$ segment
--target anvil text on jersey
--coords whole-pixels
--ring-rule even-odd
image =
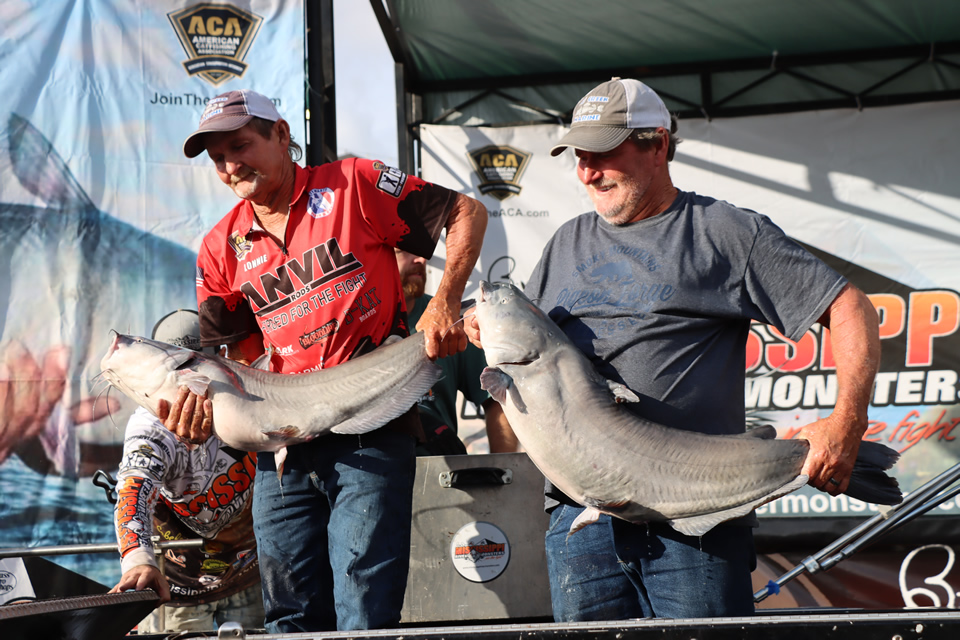
[[[363,267],[362,263],[351,253],[343,255],[336,239],[332,238],[325,242],[305,251],[300,258],[292,257],[283,265],[277,268],[274,272],[261,274],[258,279],[245,282],[240,287],[259,316],[274,312],[316,288]]]

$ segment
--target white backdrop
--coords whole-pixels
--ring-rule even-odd
[[[824,253],[824,258],[866,292],[880,311],[883,359],[870,413],[869,439],[883,442],[904,453],[895,470],[904,489],[909,491],[960,460],[960,416],[958,371],[960,366],[960,186],[955,174],[960,164],[960,129],[955,124],[960,102],[939,102],[856,111],[842,110],[679,123],[682,140],[670,169],[674,185],[766,214],[794,238]],[[465,296],[475,295],[478,279],[507,280],[523,285],[547,240],[562,222],[593,208],[576,176],[574,155],[568,150],[555,159],[548,152],[566,130],[559,125],[500,128],[422,127],[422,177],[481,199],[490,215],[482,254]],[[776,425],[781,437],[791,437],[800,427],[832,411],[831,385],[835,377],[824,331],[817,325],[796,345],[756,324],[751,331],[745,404],[752,419]],[[852,501],[834,501],[807,489],[760,511],[772,515],[859,515],[865,507]],[[514,179],[502,189],[503,200],[484,193],[490,172]],[[434,260],[429,284],[436,286],[443,263],[442,246]],[[951,500],[935,513],[960,513],[960,506]],[[480,149],[488,174],[482,177],[474,163]]]
[[[768,215],[792,237],[914,288],[960,288],[960,261],[955,255],[960,242],[960,181],[955,176],[960,163],[960,127],[956,125],[960,102],[953,101],[864,110],[822,111],[721,120],[680,121],[679,134],[682,140],[670,169],[676,187],[715,197]],[[487,277],[495,261],[507,255],[517,261],[510,277],[521,282],[530,273],[546,240],[563,221],[593,208],[575,174],[575,159],[569,150],[554,159],[548,151],[567,129],[554,125],[494,128],[476,128],[423,125],[422,177],[480,199],[491,214],[477,276]],[[519,182],[521,192],[502,201],[478,191],[480,179],[466,152],[491,145],[505,145],[532,154]],[[442,265],[442,247],[433,265]]]

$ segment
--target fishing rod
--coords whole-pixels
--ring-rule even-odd
[[[960,485],[946,489],[960,478],[960,462],[905,497],[901,503],[881,511],[819,551],[803,560],[792,569],[775,580],[768,581],[767,585],[754,594],[754,602],[759,603],[770,595],[778,594],[783,585],[806,572],[813,574],[828,570],[857,551],[878,536],[891,531],[905,523],[922,515],[960,493]]]

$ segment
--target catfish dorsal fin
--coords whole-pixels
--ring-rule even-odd
[[[96,211],[94,205],[51,143],[26,119],[14,113],[10,115],[7,126],[12,169],[20,184],[28,191],[42,200],[51,208]]]
[[[274,353],[275,349],[271,344],[265,352],[251,363],[249,367],[256,369],[266,371],[270,371],[270,367],[272,356]]]

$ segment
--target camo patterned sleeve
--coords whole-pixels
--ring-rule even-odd
[[[386,244],[426,258],[432,257],[436,245],[457,197],[457,192],[403,173],[378,161],[356,159],[354,166],[355,185],[362,215]]]
[[[133,567],[146,564],[157,566],[151,536],[153,532],[153,516],[160,493],[164,471],[172,460],[173,452],[168,446],[150,435],[149,422],[154,417],[142,409],[138,409],[131,418],[126,431],[122,458],[118,474],[117,490],[118,498],[115,508],[115,525],[121,559],[121,569],[124,573]]]

